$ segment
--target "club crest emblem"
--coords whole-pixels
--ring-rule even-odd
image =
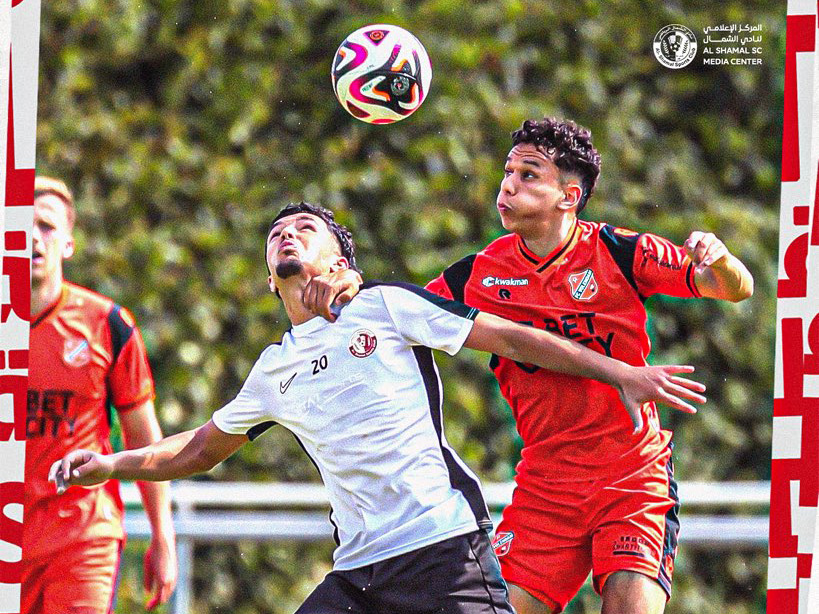
[[[670,24],[660,29],[655,36],[653,42],[653,48],[655,56],[662,65],[672,69],[680,69],[691,63],[695,59],[697,48],[697,40],[692,30],[682,24]]]
[[[514,538],[514,532],[503,532],[497,533],[493,541],[493,548],[497,557],[503,556],[509,552],[511,548],[512,541]]]
[[[367,329],[360,329],[355,331],[350,339],[349,350],[354,357],[363,358],[370,356],[375,350],[377,346],[377,339],[374,333]]]
[[[89,363],[91,359],[91,351],[87,340],[83,338],[69,338],[65,340],[63,354],[63,359],[66,364],[73,367],[82,367]]]
[[[577,300],[588,301],[596,295],[598,290],[598,286],[592,269],[587,269],[581,272],[570,274],[568,279],[571,289],[571,294],[573,298]]]

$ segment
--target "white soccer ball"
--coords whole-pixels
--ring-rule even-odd
[[[414,35],[398,26],[382,24],[374,24],[356,30],[341,43],[334,57],[331,74],[334,91],[339,102],[351,115],[364,122],[375,124],[387,124],[406,118],[421,106],[428,93],[432,75],[431,63],[424,47]]]

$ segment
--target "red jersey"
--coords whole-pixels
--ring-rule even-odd
[[[590,348],[638,367],[645,365],[650,349],[644,300],[655,292],[680,297],[700,297],[694,282],[694,267],[682,248],[662,238],[648,233],[640,234],[601,223],[577,220],[563,243],[543,259],[531,252],[517,234],[502,236],[477,254],[463,258],[426,286],[428,290],[499,316],[563,335]],[[494,356],[490,362],[503,394],[511,407],[524,445],[517,471],[556,481],[571,481],[623,474],[652,460],[667,448],[672,434],[661,429],[655,404],[643,406],[644,429],[634,435],[632,422],[614,387],[596,381],[558,373]]]
[[[112,480],[98,487],[73,487],[58,497],[54,485],[46,480],[50,466],[70,451],[80,448],[106,453],[111,453],[109,408],[111,404],[121,413],[153,399],[154,389],[143,341],[131,315],[109,299],[73,284],[64,283],[59,299],[32,322],[30,341],[30,364],[26,432],[24,553],[26,557],[35,556],[58,549],[76,540],[104,537],[122,538],[122,506],[116,482]]]

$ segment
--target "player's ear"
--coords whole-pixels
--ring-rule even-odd
[[[563,198],[558,205],[558,207],[564,210],[568,210],[572,208],[576,208],[583,194],[583,189],[578,183],[572,182],[566,184],[563,188],[564,195]]]
[[[69,236],[65,243],[63,247],[62,254],[62,258],[65,259],[71,258],[73,256],[75,249],[75,245],[73,236]]]

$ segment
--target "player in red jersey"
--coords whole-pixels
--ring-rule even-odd
[[[80,447],[111,453],[109,406],[116,408],[127,447],[141,447],[162,438],[153,405],[154,387],[142,339],[130,313],[109,299],[63,280],[63,260],[74,254],[73,229],[75,214],[72,195],[62,181],[39,176],[35,183],[34,218],[32,238],[30,363],[26,435],[22,602],[22,613],[103,614],[112,610],[121,549],[125,537],[122,524],[123,508],[116,482],[110,482],[99,488],[76,488],[67,496],[58,496],[47,478],[50,465],[69,451]],[[152,540],[145,557],[145,588],[150,591],[149,610],[168,599],[173,590],[177,574],[174,533],[167,484],[139,483],[142,499],[152,527]]]
[[[517,614],[560,613],[591,573],[603,601],[603,614],[660,614],[670,594],[678,527],[678,504],[671,460],[671,433],[661,429],[655,404],[644,405],[642,426],[635,430],[613,388],[598,382],[560,374],[497,357],[490,364],[512,409],[523,444],[513,498],[496,533],[495,545]],[[527,121],[513,135],[513,146],[506,160],[496,205],[504,228],[512,232],[456,263],[426,287],[431,291],[503,317],[562,334],[607,355],[635,365],[644,365],[650,349],[644,300],[653,293],[692,298],[706,297],[740,301],[752,295],[754,281],[746,268],[713,233],[692,232],[682,247],[658,236],[580,220],[577,216],[594,191],[600,169],[600,156],[592,145],[590,132],[571,122],[550,119]],[[305,292],[305,303],[313,310],[328,317],[331,300],[347,301],[357,284],[347,277],[317,279]]]

